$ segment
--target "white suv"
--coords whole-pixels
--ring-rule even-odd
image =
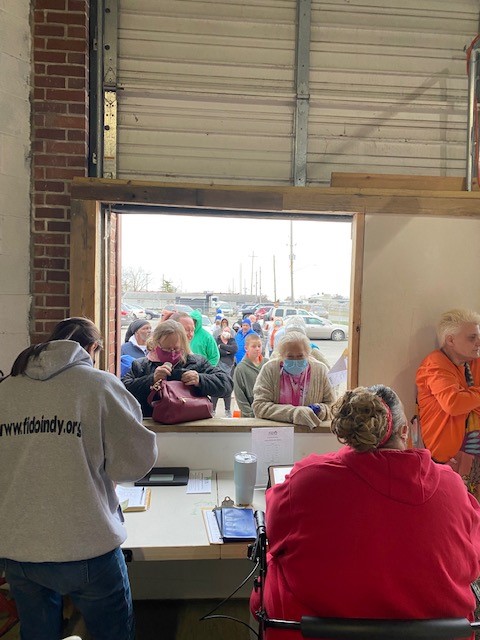
[[[288,317],[296,315],[303,316],[310,316],[315,315],[305,309],[292,307],[273,307],[268,314],[264,318],[265,321],[271,321],[279,317],[285,321]]]

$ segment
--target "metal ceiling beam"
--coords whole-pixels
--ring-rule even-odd
[[[311,0],[297,0],[296,60],[295,86],[296,94],[294,133],[293,181],[295,186],[305,186],[307,175],[307,152],[308,130],[309,104],[310,95],[309,86],[310,54],[311,28]]]

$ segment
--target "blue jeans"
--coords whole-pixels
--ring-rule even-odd
[[[38,563],[18,562],[6,559],[6,577],[19,612],[21,640],[60,640],[63,636],[63,605],[62,596],[68,594],[83,616],[88,630],[96,640],[134,640],[135,630],[132,599],[126,565],[122,550],[118,548],[101,556],[86,560],[55,563]]]

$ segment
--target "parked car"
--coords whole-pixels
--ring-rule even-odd
[[[134,319],[133,315],[131,313],[127,307],[122,302],[121,307],[120,315],[121,321],[121,327],[129,326],[130,324]]]
[[[202,324],[203,328],[210,332],[212,334],[214,330],[215,326],[208,317],[208,316],[202,314]]]
[[[320,305],[312,305],[310,308],[311,313],[318,316],[328,319],[329,315],[328,311],[324,306]]]
[[[164,310],[172,311],[177,312],[183,312],[190,313],[194,310],[191,306],[182,304],[168,304],[164,306]]]
[[[149,320],[153,318],[159,318],[161,314],[158,312],[151,309],[147,309],[146,307],[145,312],[146,316],[144,317]]]
[[[302,316],[305,322],[307,336],[311,339],[321,339],[337,341],[345,340],[348,336],[348,327],[344,325],[335,324],[328,320],[327,319],[312,315],[308,315],[306,316]]]
[[[145,319],[146,317],[146,313],[144,308],[139,307],[135,305],[131,305],[126,303],[122,303],[125,308],[131,313],[134,319]]]
[[[264,320],[267,321],[271,321],[279,317],[285,321],[289,316],[295,315],[299,315],[303,317],[308,316],[313,314],[305,309],[301,308],[284,306],[280,306],[278,307],[272,307],[270,311],[265,315]]]

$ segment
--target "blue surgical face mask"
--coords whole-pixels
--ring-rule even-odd
[[[292,375],[298,375],[302,373],[306,369],[308,362],[306,359],[298,360],[285,359],[283,363],[283,367],[286,372]]]

